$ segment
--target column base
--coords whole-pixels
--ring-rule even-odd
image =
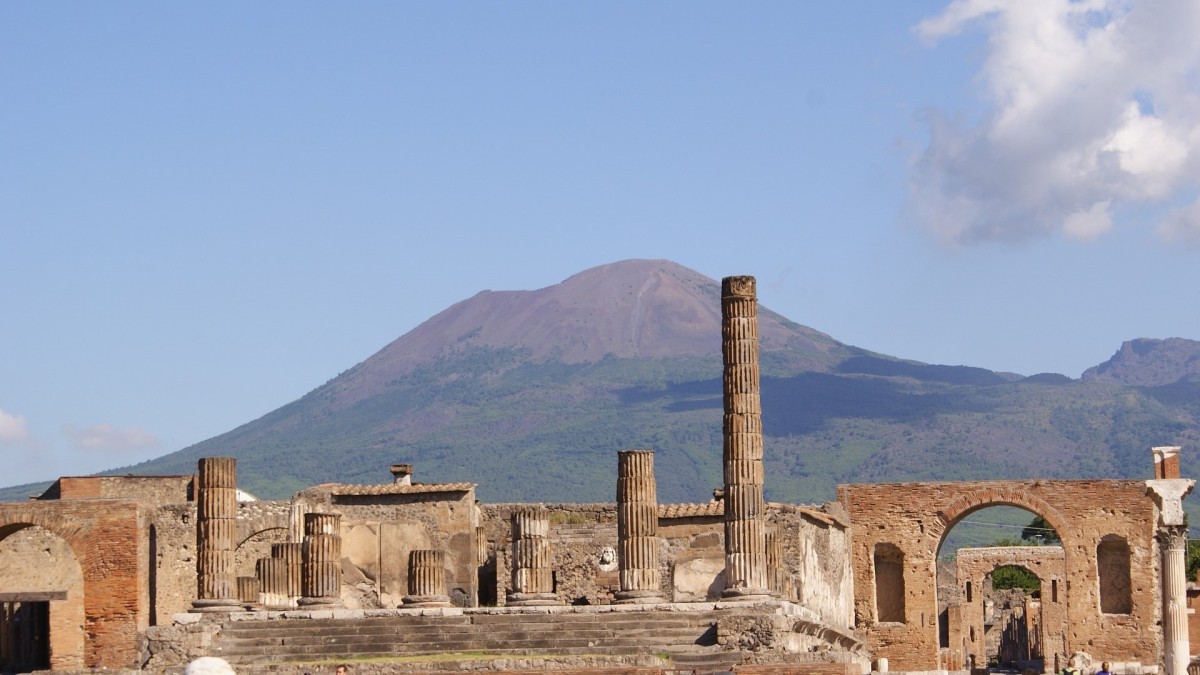
[[[444,595],[421,595],[413,596],[411,595],[402,597],[403,608],[424,608],[451,607],[452,605],[448,596]]]
[[[722,601],[741,602],[759,601],[777,599],[780,595],[767,588],[726,588],[722,593]]]
[[[506,606],[536,606],[559,605],[557,597],[554,593],[514,593],[506,596]]]
[[[303,610],[342,609],[343,605],[340,597],[301,597],[297,602],[297,608]]]
[[[224,599],[197,599],[192,602],[192,612],[207,613],[221,613],[240,612],[245,611],[244,607],[235,599],[228,598]]]
[[[620,591],[614,594],[614,604],[653,604],[665,602],[664,598],[659,591],[641,590],[631,590],[629,591]]]

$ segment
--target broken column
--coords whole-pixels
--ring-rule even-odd
[[[294,598],[289,598],[287,591],[287,575],[288,571],[286,561],[278,558],[270,557],[256,560],[256,575],[259,581],[260,597],[259,603],[266,609],[285,609],[294,606]]]
[[[272,558],[282,560],[285,577],[285,585],[283,591],[287,598],[288,607],[296,607],[300,598],[303,594],[303,543],[278,543],[271,546],[271,552]]]
[[[1178,446],[1153,447],[1156,479],[1146,481],[1147,491],[1155,501],[1159,514],[1156,536],[1161,550],[1164,661],[1167,675],[1186,675],[1190,657],[1186,588],[1186,562],[1187,524],[1181,501],[1194,487],[1195,481],[1179,478]]]
[[[302,549],[303,596],[299,599],[298,606],[307,609],[318,609],[341,607],[341,586],[340,563],[341,554],[340,525],[340,514],[308,513],[304,517],[305,534]]]
[[[451,607],[450,598],[446,595],[445,552],[440,550],[412,550],[409,554],[407,584],[409,593],[401,599],[405,607]]]
[[[620,591],[615,594],[616,603],[647,603],[662,602],[658,556],[657,526],[658,522],[656,489],[652,451],[633,450],[618,452],[617,514]]]
[[[223,612],[242,611],[237,594],[235,557],[237,528],[236,459],[228,457],[211,457],[199,459],[196,481],[197,527],[197,598],[192,604],[195,612]]]
[[[724,431],[723,461],[725,482],[724,513],[725,573],[727,586],[722,595],[727,600],[753,600],[769,598],[772,594],[768,585],[765,544],[765,504],[763,492],[763,447],[759,382],[756,282],[753,276],[731,276],[722,280],[722,327]]]
[[[239,602],[247,609],[254,609],[262,607],[260,596],[261,592],[261,585],[258,576],[237,576],[237,590]]]
[[[525,508],[512,513],[511,528],[513,543],[512,566],[512,581],[513,593],[507,595],[506,604],[512,606],[547,605],[558,603],[554,591],[551,557],[552,553],[549,538],[549,512],[542,508]]]

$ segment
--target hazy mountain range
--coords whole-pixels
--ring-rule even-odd
[[[308,485],[325,482],[385,482],[390,463],[414,462],[417,481],[474,481],[484,501],[612,501],[618,449],[654,448],[660,502],[703,501],[721,481],[720,283],[667,260],[630,260],[589,269],[551,287],[533,291],[485,291],[451,306],[357,365],[288,405],[212,439],[116,473],[191,473],[200,456],[236,456],[241,486],[263,497],[284,497]],[[1086,371],[1078,381],[1055,373],[1027,377],[964,366],[931,365],[899,359],[854,347],[760,307],[760,340],[768,500],[814,502],[830,499],[838,482],[1025,477],[1150,477],[1152,445],[1195,445],[1200,408],[1200,342],[1181,339],[1127,341],[1110,360]],[[1184,453],[1184,472],[1193,475],[1197,460]],[[11,499],[16,487],[0,492]]]

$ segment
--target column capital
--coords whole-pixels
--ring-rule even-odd
[[[1154,500],[1159,510],[1158,527],[1181,526],[1186,524],[1184,512],[1182,506],[1182,499],[1191,492],[1195,484],[1195,480],[1187,479],[1156,479],[1145,481],[1147,492]]]

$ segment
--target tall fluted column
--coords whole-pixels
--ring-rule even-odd
[[[614,595],[616,603],[647,603],[662,602],[658,556],[657,524],[658,520],[653,451],[632,450],[618,452],[617,506],[619,575],[621,590]]]
[[[553,589],[552,552],[549,537],[549,514],[546,509],[538,508],[516,510],[511,516],[511,526],[513,543],[512,572],[513,592],[506,597],[506,604],[512,606],[542,605],[557,604],[557,598]]]
[[[1186,675],[1190,654],[1186,600],[1186,549],[1187,523],[1181,500],[1193,489],[1195,481],[1190,479],[1161,478],[1146,481],[1147,492],[1154,500],[1158,509],[1157,536],[1162,555],[1161,574],[1163,613],[1163,634],[1164,658],[1167,675]],[[1159,474],[1171,475],[1169,471],[1155,470]],[[1156,469],[1160,469],[1158,460],[1156,451]]]
[[[1159,529],[1158,535],[1162,556],[1164,658],[1167,675],[1186,675],[1190,659],[1190,645],[1188,627],[1186,584],[1186,561],[1187,529],[1185,525]]]
[[[341,555],[340,526],[340,514],[309,513],[304,516],[305,533],[302,551],[303,595],[297,605],[304,608],[332,608],[341,606],[341,585],[340,562]]]
[[[236,470],[236,459],[227,457],[211,457],[199,459],[196,482],[197,522],[197,598],[193,603],[193,610],[201,612],[223,612],[242,611],[238,601],[235,562],[237,525]]]
[[[450,598],[446,595],[445,552],[440,550],[413,550],[409,552],[408,571],[408,594],[401,599],[404,605],[410,607],[451,607]]]
[[[771,595],[768,583],[765,544],[765,504],[763,492],[763,448],[759,375],[756,282],[752,276],[732,276],[722,280],[722,327],[724,431],[723,463],[725,483],[724,514],[726,599],[747,600],[762,599]]]

